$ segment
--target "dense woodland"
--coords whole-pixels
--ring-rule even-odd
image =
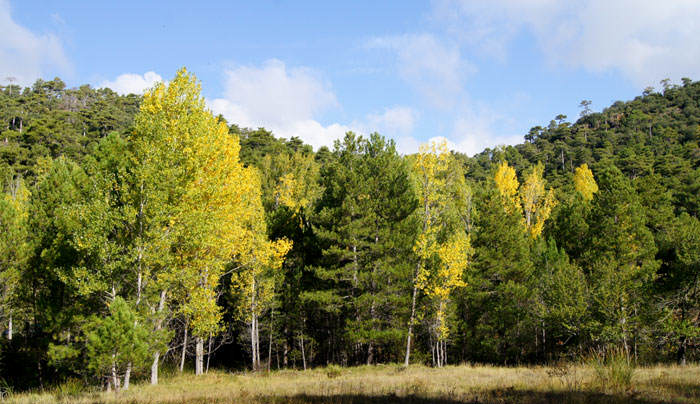
[[[0,86],[0,370],[0,382],[18,389],[43,386],[75,376],[112,389],[127,388],[132,377],[158,381],[159,367],[202,374],[210,367],[261,370],[334,364],[419,363],[438,365],[472,362],[506,365],[549,363],[621,346],[638,363],[697,361],[700,327],[700,83],[685,79],[677,87],[666,80],[630,102],[618,102],[598,113],[582,101],[580,117],[573,123],[560,114],[546,126],[532,128],[520,145],[488,149],[472,158],[446,149],[446,144],[425,144],[417,155],[398,155],[393,142],[376,133],[366,137],[349,133],[331,149],[314,150],[299,139],[279,139],[265,129],[241,128],[209,113],[193,76],[182,69],[174,79],[139,96],[121,96],[108,89],[67,88],[61,80],[38,81],[30,88]]]

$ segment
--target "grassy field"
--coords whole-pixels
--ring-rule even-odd
[[[79,392],[80,386],[71,383],[50,392],[17,394],[4,398],[9,403],[218,403],[295,403],[299,404],[318,403],[366,403],[370,404],[393,403],[440,404],[465,403],[656,403],[661,402],[700,403],[700,366],[675,367],[665,366],[637,368],[628,383],[617,384],[598,375],[595,368],[582,366],[540,367],[521,367],[507,368],[484,366],[451,366],[440,369],[417,366],[404,369],[400,366],[382,365],[351,368],[334,367],[304,371],[278,371],[270,373],[241,373],[237,374],[214,371],[204,376],[182,375],[167,377],[157,386],[136,383],[129,391],[117,395],[95,391]]]

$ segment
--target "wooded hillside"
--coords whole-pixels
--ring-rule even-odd
[[[501,364],[545,363],[619,346],[639,363],[698,360],[700,324],[700,83],[684,79],[681,87],[662,82],[662,88],[593,113],[583,101],[581,117],[572,124],[561,114],[545,126],[532,128],[522,144],[485,150],[473,157],[449,151],[445,144],[427,144],[415,155],[398,155],[394,142],[375,133],[365,137],[350,132],[331,149],[314,150],[297,138],[279,139],[265,129],[247,129],[213,116],[206,108],[195,76],[182,69],[174,79],[139,96],[121,96],[108,89],[68,89],[60,79],[36,82],[32,88],[0,87],[0,326],[0,379],[19,390],[75,377],[127,389],[130,377],[149,377],[156,384],[159,366],[194,367],[198,374],[210,367],[257,369],[399,362],[441,365],[468,361]]]

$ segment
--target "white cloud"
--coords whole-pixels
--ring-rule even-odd
[[[399,152],[407,154],[417,152],[420,145],[425,143],[446,141],[449,149],[464,153],[470,156],[481,152],[486,148],[492,148],[499,145],[513,145],[523,142],[523,136],[517,133],[514,122],[510,119],[488,106],[479,104],[469,105],[464,104],[461,108],[457,118],[453,123],[450,132],[444,136],[438,135],[426,140],[419,140],[412,136],[404,136],[396,139]]]
[[[440,107],[450,106],[461,93],[466,76],[475,71],[475,67],[462,58],[459,48],[456,44],[443,41],[431,34],[405,34],[405,35],[374,38],[366,45],[370,48],[391,50],[396,57],[396,68],[401,78],[410,84],[433,104]]]
[[[364,126],[365,132],[372,132],[376,131],[383,135],[390,137],[410,134],[413,130],[417,118],[417,114],[412,108],[401,106],[387,108],[381,113],[372,113],[367,115],[365,124],[357,126]]]
[[[515,134],[501,133],[495,129],[502,117],[492,111],[481,111],[477,112],[470,112],[463,115],[455,121],[449,140],[454,144],[454,150],[462,152],[470,156],[481,152],[486,148],[492,148],[499,145],[511,145],[522,143],[524,137],[520,134]]]
[[[11,77],[20,85],[29,85],[35,80],[47,74],[62,73],[70,73],[71,65],[66,56],[60,39],[52,34],[39,35],[18,24],[12,19],[9,1],[5,0],[0,0],[0,80],[4,81]]]
[[[296,68],[288,69],[282,61],[273,59],[264,63],[262,67],[248,66],[242,66],[226,72],[225,99],[236,105],[253,122],[278,125],[288,124],[305,119],[310,119],[316,114],[330,108],[338,105],[334,94],[322,80],[312,70],[305,68]]]
[[[700,47],[696,45],[700,32],[700,2],[693,0],[659,1],[655,0],[590,0],[573,2],[552,0],[444,0],[435,3],[435,18],[447,24],[449,32],[458,35],[462,42],[479,48],[500,57],[505,57],[509,45],[517,34],[526,31],[533,35],[538,45],[551,63],[582,68],[595,72],[618,70],[639,85],[648,85],[665,77],[700,76]]]
[[[264,127],[271,130],[278,136],[287,138],[297,136],[315,148],[332,145],[333,141],[342,137],[349,127],[336,123],[325,126],[316,120],[318,115],[324,111],[339,106],[336,97],[327,84],[312,70],[305,68],[294,68],[288,69],[284,63],[275,58],[264,63],[261,67],[249,66],[241,66],[226,72],[224,97],[211,100],[207,102],[214,113],[223,115],[230,122],[245,127]]]
[[[163,81],[162,77],[153,71],[149,71],[142,75],[130,73],[119,75],[114,81],[104,81],[98,85],[98,88],[109,88],[118,93],[123,95],[132,94],[143,94],[148,89],[152,87],[157,83]]]

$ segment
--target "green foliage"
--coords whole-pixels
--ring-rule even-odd
[[[144,367],[149,359],[152,341],[149,333],[134,311],[125,300],[117,296],[109,305],[109,315],[103,318],[97,317],[91,319],[85,326],[87,365],[89,370],[99,377],[105,377],[123,374],[130,363],[135,370]]]
[[[375,133],[366,137],[349,133],[332,148],[314,151],[297,138],[279,139],[263,128],[241,128],[207,112],[196,78],[183,70],[167,85],[158,85],[143,96],[119,96],[107,89],[68,89],[60,80],[38,81],[32,88],[0,87],[0,331],[8,337],[12,319],[13,341],[3,340],[3,379],[23,388],[89,374],[123,377],[130,368],[138,378],[147,358],[155,371],[167,350],[182,348],[185,327],[201,348],[211,339],[213,352],[232,341],[248,347],[223,348],[211,357],[213,364],[240,367],[252,357],[254,366],[292,367],[401,361],[411,337],[413,362],[453,363],[464,360],[497,363],[543,363],[621,347],[627,361],[677,360],[681,364],[698,359],[700,298],[700,84],[689,81],[593,112],[585,101],[580,119],[570,124],[564,115],[529,131],[523,144],[488,149],[472,158],[436,147],[417,155],[399,156],[394,143]],[[613,354],[599,358],[605,386],[626,389],[629,365],[618,361]]]

